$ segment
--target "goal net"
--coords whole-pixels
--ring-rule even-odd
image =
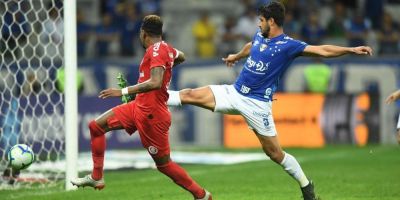
[[[1,182],[0,189],[7,187],[15,188],[19,186],[27,187],[35,185],[43,186],[52,185],[62,185],[60,180],[65,178],[65,163],[61,162],[65,157],[64,108],[64,95],[57,87],[59,79],[56,74],[62,69],[64,60],[63,29],[63,1],[57,0],[9,0],[0,2],[0,114],[0,164]],[[35,162],[27,169],[19,173],[8,169],[7,152],[14,144],[23,143],[33,148],[36,158]]]

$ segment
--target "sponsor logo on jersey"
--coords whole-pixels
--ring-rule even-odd
[[[153,47],[153,51],[158,51],[160,47],[161,42],[157,42],[159,43],[155,43]]]
[[[271,88],[267,88],[265,91],[265,93],[264,98],[269,99],[272,92],[272,89]]]
[[[149,153],[153,155],[157,154],[158,153],[158,149],[157,148],[153,146],[149,146],[148,149]]]
[[[254,61],[251,57],[249,57],[246,62],[247,64],[247,68],[252,71],[255,70],[257,72],[263,72],[267,70],[268,70],[270,63],[271,62],[265,63],[261,61],[257,61],[259,62]]]
[[[240,88],[241,93],[245,94],[249,93],[251,89],[248,87],[244,85],[241,85],[241,90]]]
[[[284,39],[287,40],[292,40],[294,39],[288,36],[285,36]]]
[[[278,44],[276,45],[281,44],[285,44],[289,41],[278,41],[274,44]]]
[[[161,42],[157,42],[159,43],[154,44],[153,49],[153,57],[155,57],[159,55],[159,53],[157,51],[159,50]]]

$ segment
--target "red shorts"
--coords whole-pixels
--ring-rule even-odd
[[[166,117],[165,113],[161,115],[156,113],[143,113],[140,109],[136,107],[135,101],[131,101],[131,102],[114,107],[112,110],[114,112],[114,116],[110,117],[107,121],[107,123],[110,128],[115,127],[122,125],[129,135],[133,134],[137,129],[143,146],[145,148],[146,148],[153,158],[154,157],[159,158],[170,154],[169,138],[168,136],[171,123],[170,112]]]

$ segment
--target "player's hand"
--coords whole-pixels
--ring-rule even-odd
[[[238,62],[237,55],[235,54],[229,54],[226,58],[222,58],[222,59],[228,67],[232,67],[233,66]]]
[[[387,97],[385,101],[387,103],[385,104],[390,104],[394,102],[397,98],[395,93],[393,93]]]
[[[359,47],[354,47],[353,50],[354,53],[360,55],[370,55],[371,57],[372,53],[372,48],[368,46],[357,46]]]
[[[99,97],[100,98],[104,99],[110,97],[118,97],[122,96],[122,92],[121,89],[110,88],[105,90],[104,90],[100,92]]]
[[[393,103],[395,101],[400,98],[400,90],[393,92],[392,94],[387,97],[385,101],[387,105],[388,104]]]
[[[393,103],[395,101],[395,97],[394,94],[391,94],[391,95],[387,97],[385,101],[387,105],[388,104]]]

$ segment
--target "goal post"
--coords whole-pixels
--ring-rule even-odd
[[[66,141],[65,145],[66,151],[66,179],[65,177],[66,185],[65,184],[66,190],[71,190],[75,188],[70,182],[73,179],[77,177],[78,173],[77,158],[78,160],[78,120],[77,97],[77,44],[76,15],[76,0],[64,0],[64,52],[65,74],[65,135]]]
[[[78,176],[78,121],[77,88],[76,76],[77,72],[77,61],[76,0],[11,0],[9,1],[0,1],[0,190],[5,188],[44,187],[53,186],[70,190],[74,188],[69,181]],[[19,143],[26,144],[32,148],[36,156],[35,161],[28,169],[21,171],[20,175],[14,174],[15,170],[10,170],[6,154],[11,147]],[[58,87],[61,80],[57,74],[64,69],[64,91]]]

